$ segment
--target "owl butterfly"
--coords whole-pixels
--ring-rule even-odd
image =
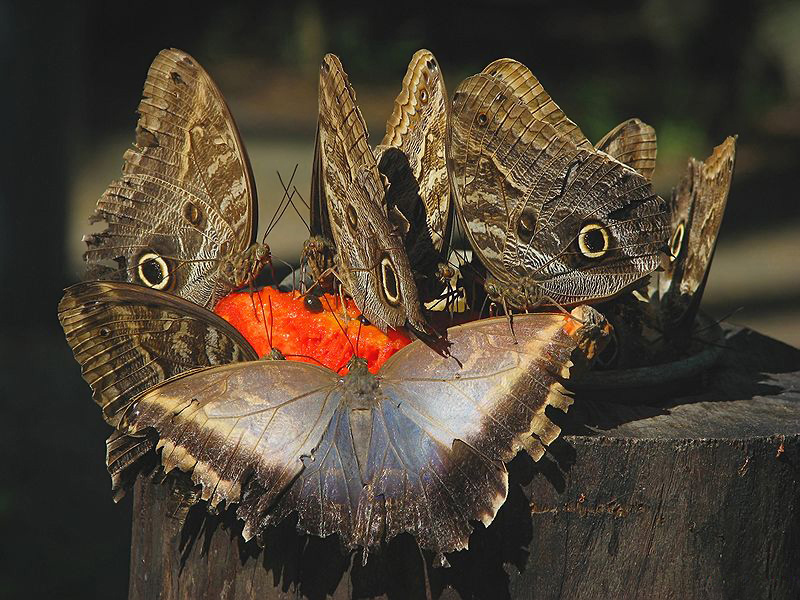
[[[382,330],[406,325],[422,337],[435,338],[423,315],[416,286],[401,235],[408,224],[399,211],[388,211],[384,202],[385,188],[372,151],[368,144],[366,125],[356,103],[355,94],[338,58],[330,53],[322,61],[319,83],[319,113],[311,200],[313,233],[331,236],[336,248],[335,267],[343,286],[367,319]],[[310,244],[321,239],[318,234],[306,246],[305,252],[307,257]],[[321,241],[317,250],[324,249],[326,242]]]
[[[92,389],[95,402],[102,408],[104,418],[111,425],[119,429],[124,414],[136,396],[174,375],[197,368],[258,359],[258,355],[240,333],[214,313],[174,295],[123,282],[85,282],[68,288],[58,307],[58,315],[68,343],[82,369],[83,376]],[[120,484],[117,474],[154,446],[154,440],[149,435],[127,436],[117,432],[109,441],[108,466],[117,489]]]
[[[99,233],[86,236],[89,276],[94,279],[120,279],[176,294],[206,308],[211,308],[233,289],[252,281],[270,257],[268,246],[255,243],[257,216],[256,191],[248,159],[236,126],[222,95],[210,77],[194,59],[182,51],[171,49],[160,52],[149,69],[138,111],[135,146],[125,152],[122,178],[111,183],[100,199],[90,222],[106,221],[107,228]],[[116,261],[118,269],[107,266],[107,261]]]
[[[668,338],[688,337],[697,314],[713,256],[731,184],[735,160],[736,137],[729,137],[714,149],[710,157],[703,161],[690,158],[684,175],[672,194],[670,204],[672,216],[672,235],[669,255],[664,265],[664,272],[659,274],[658,285],[658,295],[661,329]]]
[[[442,292],[441,278],[448,272],[447,262],[452,224],[452,214],[449,177],[447,172],[446,155],[447,124],[450,104],[441,70],[435,56],[427,50],[419,50],[413,56],[403,79],[401,91],[395,100],[393,111],[387,122],[385,137],[374,150],[379,170],[389,181],[385,202],[389,211],[398,210],[409,224],[405,238],[405,246],[422,300],[431,300]]]
[[[486,286],[488,295],[508,308],[526,310],[544,303],[566,305],[605,300],[626,291],[659,266],[659,253],[666,244],[669,230],[664,202],[654,194],[647,179],[634,169],[593,146],[574,123],[567,118],[526,67],[510,59],[500,59],[460,84],[455,94],[451,120],[448,158],[456,207],[472,247],[488,271]],[[607,148],[613,152],[613,140],[609,138]]]
[[[604,320],[589,307],[578,307],[571,316],[541,313],[518,318],[515,340],[503,318],[477,321],[448,330],[452,356],[443,357],[418,340],[393,355],[375,375],[370,374],[363,359],[354,356],[345,377],[317,365],[287,361],[243,362],[185,372],[140,395],[122,419],[122,429],[135,435],[154,430],[164,471],[187,471],[211,508],[236,504],[245,539],[260,536],[266,527],[296,511],[299,530],[322,537],[337,533],[346,548],[372,549],[405,531],[414,535],[422,547],[439,554],[467,548],[473,520],[489,525],[507,496],[509,482],[504,464],[523,448],[537,461],[560,431],[544,412],[548,405],[565,411],[572,402],[562,386],[574,359],[593,354],[608,332]]]

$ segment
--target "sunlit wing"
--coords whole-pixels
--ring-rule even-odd
[[[178,468],[191,473],[192,481],[202,487],[200,497],[214,506],[240,502],[243,486],[250,478],[259,491],[240,506],[239,513],[245,522],[244,538],[250,539],[260,519],[303,469],[303,457],[309,457],[318,445],[339,402],[339,396],[334,393],[339,377],[330,370],[308,364],[285,361],[258,361],[214,367],[171,379],[141,396],[124,421],[125,428],[134,434],[152,428],[158,433],[162,464],[166,472]]]
[[[143,257],[155,255],[164,261],[163,280],[157,277],[150,281],[158,289],[166,289],[209,309],[231,289],[217,274],[220,260],[240,255],[253,243],[257,218],[255,188],[248,160],[234,121],[218,88],[196,60],[182,51],[171,49],[160,52],[149,69],[138,111],[139,115],[134,146],[125,152],[122,178],[111,183],[98,202],[92,221],[105,221],[108,229],[88,237],[85,259],[92,265],[116,260],[120,269],[92,270],[93,278],[117,279],[149,285],[146,270],[141,269]]]
[[[257,354],[239,332],[217,315],[177,296],[122,282],[84,282],[68,288],[59,305],[58,315],[68,343],[81,367],[83,376],[93,391],[93,399],[102,407],[104,419],[113,426],[118,426],[122,415],[135,396],[170,377],[194,368],[258,359]]]

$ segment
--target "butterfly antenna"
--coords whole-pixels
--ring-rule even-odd
[[[325,367],[323,368],[329,369],[329,367],[324,363],[317,358],[313,356],[304,354],[284,354],[284,357],[288,359],[291,358],[303,358],[314,362],[320,366]]]
[[[291,202],[291,194],[288,190],[286,185],[284,185],[279,171],[277,171],[278,177],[284,191],[280,201],[269,222],[265,230],[264,239],[266,239],[267,235],[271,232],[279,220],[285,210],[286,205]],[[289,185],[291,185],[291,181],[294,177],[297,169],[297,165],[291,176]]]
[[[710,324],[709,324],[693,333],[701,333],[708,330],[720,325],[725,322],[739,312],[745,308],[741,306],[734,309],[728,313],[724,316],[714,321]]]
[[[273,322],[273,308],[270,294],[268,297],[270,312],[269,325],[267,326],[266,318],[264,314],[263,301],[261,302],[262,316],[263,321],[270,349],[273,349],[274,347],[272,339]]]
[[[268,229],[272,229],[277,224],[292,198],[292,194],[289,189],[292,185],[298,166],[296,164],[290,177],[288,184],[284,183],[282,176],[279,170],[276,170],[276,173],[283,189],[283,193],[282,198],[269,224]]]
[[[344,335],[349,345],[350,345],[354,355],[356,354],[356,349],[349,337],[346,330],[338,319],[334,310],[331,306],[329,299],[323,295],[323,299],[324,299],[329,309],[329,311],[334,318],[338,326]]]
[[[311,230],[309,225],[303,216],[298,210],[292,199],[296,194],[307,208],[309,206],[300,194],[296,186],[293,186],[293,182],[297,169],[299,165],[297,163],[288,184],[284,184],[283,179],[278,171],[278,177],[281,184],[284,189],[284,193],[288,195],[289,200],[284,208],[284,212],[289,205],[290,205],[310,234]],[[291,192],[289,191],[289,187],[293,188]]]
[[[360,336],[363,324],[363,320],[359,319],[359,325],[358,329],[356,342],[355,347],[356,351],[355,353],[357,357],[358,355],[358,349],[360,340]]]
[[[294,189],[295,195],[297,195],[303,203],[306,208],[310,210],[310,205],[304,198],[295,185]]]
[[[305,200],[302,195],[299,191],[296,186],[293,186],[292,197],[297,196],[305,206],[307,210],[310,210],[310,205]],[[308,230],[310,236],[311,230],[310,225],[306,222],[305,218],[297,209],[293,201],[292,203],[292,207],[300,219]]]
[[[743,309],[743,307],[738,307],[726,315],[719,319],[715,320],[707,325],[697,330],[692,332],[689,339],[702,345],[715,347],[725,349],[729,349],[730,347],[724,343],[715,343],[714,341],[706,340],[696,336],[701,333],[710,329],[717,327],[727,320],[732,316]]]
[[[298,166],[296,165],[288,184],[285,184],[279,171],[277,172],[279,180],[284,190],[284,196],[288,200],[284,203],[282,202],[270,223],[269,229],[272,230],[282,218],[289,206],[292,206],[296,213],[297,211],[292,201],[293,193],[289,191],[289,186],[291,186]],[[298,212],[298,216],[300,216],[302,222],[308,229],[308,226]]]

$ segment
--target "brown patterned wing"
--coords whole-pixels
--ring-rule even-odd
[[[730,188],[735,161],[736,137],[729,137],[714,149],[710,157],[703,162],[690,157],[686,172],[671,196],[672,224],[672,238],[670,242],[670,255],[659,278],[659,290],[665,330],[683,330],[687,327],[691,328],[698,309],[710,267]]]
[[[337,57],[329,54],[323,58],[320,75],[318,138],[318,162],[321,170],[322,192],[326,202],[331,230],[336,247],[336,266],[343,284],[367,319],[383,330],[408,324],[418,332],[429,335],[430,331],[421,310],[417,290],[399,232],[390,222],[383,202],[384,189],[374,157],[368,143],[366,126],[355,101],[355,94]]]
[[[98,202],[92,221],[106,221],[107,227],[103,232],[85,237],[88,248],[85,255],[93,278],[120,279],[172,292],[206,308],[212,308],[217,300],[241,283],[234,267],[243,262],[254,240],[257,217],[257,200],[249,162],[236,126],[221,93],[210,77],[194,59],[182,51],[171,49],[160,52],[149,69],[139,110],[135,145],[125,153],[122,177],[110,185]],[[258,269],[267,258],[260,255],[251,269]],[[117,262],[117,268],[106,267],[109,261]]]
[[[176,468],[190,473],[194,483],[201,486],[200,497],[212,506],[242,502],[238,510],[245,523],[243,535],[248,540],[259,531],[262,518],[304,469],[303,459],[311,457],[332,420],[340,398],[337,373],[320,367],[291,361],[258,361],[213,367],[175,377],[139,397],[124,422],[126,429],[134,434],[152,429],[157,432],[162,464],[166,473]],[[246,487],[248,491],[243,503],[242,494]],[[326,487],[325,494],[335,493]]]
[[[413,56],[402,83],[401,91],[395,100],[394,109],[387,122],[385,136],[375,152],[380,172],[388,178],[390,186],[386,194],[386,203],[390,210],[396,206],[410,223],[411,229],[406,235],[406,247],[413,270],[417,273],[432,273],[439,262],[446,261],[449,248],[452,215],[445,149],[450,101],[448,97],[439,63],[429,50],[419,50]]]
[[[544,89],[539,81],[526,66],[513,59],[503,58],[490,63],[481,73],[504,84],[510,92],[521,102],[526,105],[536,120],[544,122],[552,126],[560,136],[565,137],[579,148],[588,150],[594,148],[576,124],[568,118]]]
[[[122,282],[84,282],[68,288],[59,305],[58,315],[68,343],[81,367],[83,376],[92,389],[94,400],[101,406],[105,420],[115,428],[136,396],[173,375],[200,367],[257,359],[257,354],[239,332],[215,314],[173,295]]]
[[[596,149],[629,166],[637,171],[648,180],[652,180],[653,173],[655,169],[657,153],[657,140],[654,128],[638,119],[634,118],[619,124],[605,135],[596,145]]]
[[[454,97],[448,158],[458,212],[473,248],[503,292],[502,299],[515,308],[525,309],[546,302],[567,305],[607,299],[620,293],[657,268],[661,249],[665,246],[669,229],[663,201],[654,194],[648,181],[634,170],[600,152],[575,145],[573,137],[559,132],[549,123],[536,117],[537,106],[531,108],[499,78],[480,74],[463,81]]]

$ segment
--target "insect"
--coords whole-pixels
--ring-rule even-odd
[[[120,425],[133,435],[154,430],[164,470],[186,470],[210,506],[238,503],[237,514],[243,521],[246,540],[259,535],[269,525],[296,511],[300,529],[319,537],[337,533],[346,548],[369,550],[405,531],[415,536],[421,547],[440,554],[466,548],[474,520],[489,525],[508,494],[505,464],[523,447],[536,460],[560,432],[544,411],[548,405],[565,411],[571,402],[561,383],[569,376],[574,352],[578,346],[591,354],[607,331],[599,314],[588,307],[578,307],[571,318],[562,314],[532,314],[518,318],[515,341],[503,318],[482,320],[449,329],[452,356],[443,357],[418,340],[397,352],[372,376],[363,358],[351,358],[347,376],[316,365],[287,361],[250,361],[196,370],[172,378],[141,395],[128,409]]]
[[[93,279],[119,279],[162,291],[169,291],[208,309],[232,290],[252,282],[262,267],[270,262],[269,246],[255,242],[257,219],[256,191],[248,158],[233,118],[217,86],[196,60],[182,51],[171,49],[158,53],[149,70],[140,104],[135,143],[124,155],[122,178],[111,183],[99,200],[90,222],[104,221],[106,230],[85,237],[89,277]]]
[[[320,70],[319,89],[319,112],[311,205],[317,207],[317,218],[312,207],[312,226],[317,223],[335,244],[335,270],[345,289],[368,320],[382,330],[406,326],[422,337],[433,340],[437,337],[427,323],[421,308],[417,289],[401,235],[407,224],[399,210],[388,210],[384,201],[385,185],[368,142],[366,126],[356,103],[355,94],[337,57],[329,53],[323,59]],[[319,236],[308,242],[324,249],[330,242]]]
[[[565,116],[526,67],[510,59],[500,59],[460,84],[454,96],[448,151],[451,178],[457,211],[473,250],[488,271],[485,287],[490,298],[510,309],[526,310],[545,304],[566,306],[609,299],[628,289],[657,268],[669,234],[668,217],[664,201],[654,194],[648,180],[634,169],[591,145],[576,125]]]
[[[657,292],[660,327],[669,338],[688,337],[695,320],[707,279],[728,197],[735,163],[736,137],[727,137],[704,162],[690,157],[684,176],[672,193],[670,201],[672,220],[672,234],[668,258],[664,262],[664,271],[658,274],[658,288]]]
[[[217,315],[187,300],[168,293],[125,282],[90,282],[73,285],[67,289],[59,305],[58,316],[68,342],[105,420],[115,428],[121,429],[121,418],[135,397],[172,376],[196,368],[258,359],[258,354],[237,330]],[[107,442],[107,464],[115,491],[123,491],[123,471],[155,446],[155,440],[148,434],[128,435],[122,430],[115,432]]]
[[[384,200],[389,211],[399,211],[407,224],[403,225],[405,246],[421,298],[427,301],[439,296],[452,275],[452,268],[447,264],[452,228],[452,208],[449,177],[447,172],[446,151],[447,128],[450,104],[440,66],[434,55],[429,50],[418,50],[412,58],[402,82],[402,88],[395,100],[393,111],[387,122],[384,138],[374,151],[380,173],[385,176],[389,184]]]

